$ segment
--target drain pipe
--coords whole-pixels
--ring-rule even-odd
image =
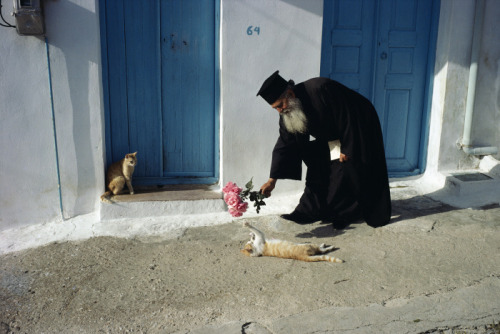
[[[466,106],[463,135],[460,147],[465,153],[472,155],[495,155],[499,152],[497,147],[474,147],[471,143],[471,132],[474,109],[475,96],[479,58],[479,54],[481,43],[482,27],[484,19],[484,14],[485,0],[476,0],[472,44],[471,59]]]
[[[57,136],[55,119],[54,104],[53,97],[52,82],[50,62],[49,46],[47,37],[45,37],[46,55],[47,57],[48,75],[49,90],[50,96],[51,110],[51,114],[53,130],[54,146],[55,150],[56,168],[58,185],[59,199],[60,212],[62,220],[65,221],[64,214],[62,196],[61,185],[61,181],[59,165],[58,147],[57,140]]]

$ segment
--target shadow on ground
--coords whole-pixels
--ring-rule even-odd
[[[392,200],[392,217],[389,224],[393,224],[398,222],[420,218],[441,213],[446,213],[454,211],[462,210],[462,209],[434,200],[428,196],[420,195],[409,198]],[[342,229],[336,229],[332,227],[332,223],[327,221],[320,222],[320,225],[310,231],[297,234],[296,237],[301,238],[326,238],[335,237],[343,234],[347,231],[355,229],[357,225],[364,222],[363,220],[359,220]],[[472,209],[481,211],[495,209],[500,207],[500,205],[496,203]]]

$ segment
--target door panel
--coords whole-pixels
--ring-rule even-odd
[[[385,146],[388,168],[391,172],[412,171],[418,168],[421,121],[423,112],[425,84],[430,23],[431,1],[405,0],[382,0],[380,4],[377,48],[375,54],[378,58],[375,71],[375,92],[373,101],[380,117],[385,135]]]
[[[214,77],[215,51],[214,53],[215,33],[207,34],[207,30],[213,32],[215,25],[214,16],[204,14],[214,10],[211,1],[181,1],[171,1],[162,6],[162,16],[170,15],[173,19],[162,21],[161,31],[163,36],[162,47],[162,83],[164,99],[163,109],[165,114],[163,137],[164,151],[164,174],[172,176],[183,176],[191,174],[199,176],[210,176],[213,170],[214,158],[214,140],[206,140],[213,135],[213,125],[215,121],[215,113],[206,106],[214,106]]]
[[[134,174],[135,183],[140,184],[201,183],[212,183],[217,181],[217,113],[216,42],[216,13],[218,1],[174,0],[154,0],[143,2],[101,0],[101,19],[104,23],[103,54],[107,68],[103,69],[104,82],[108,82],[107,93],[107,157],[109,162],[121,159],[125,153],[137,151],[139,161]]]
[[[371,100],[377,110],[383,131],[388,169],[390,174],[399,173],[413,174],[418,173],[421,158],[420,139],[425,102],[426,77],[428,66],[432,16],[437,14],[432,9],[432,0],[325,0],[321,71],[321,75],[334,79],[357,91]],[[350,54],[342,51],[346,46],[346,37],[338,33],[340,26],[338,17],[346,17],[357,24],[351,24],[351,34],[355,27],[356,35],[350,38],[350,48],[357,48],[359,57],[352,50]],[[352,65],[355,60],[360,61],[357,66]],[[361,43],[358,36],[363,36]]]
[[[112,31],[113,33],[105,36],[107,44],[105,44],[107,52],[103,53],[103,57],[107,63],[107,71],[103,70],[103,75],[106,75],[108,83],[107,89],[108,93],[108,109],[114,110],[111,112],[107,111],[107,120],[106,125],[108,134],[107,138],[113,138],[113,140],[108,140],[107,161],[111,162],[119,160],[124,157],[125,154],[130,152],[129,147],[128,135],[129,123],[127,103],[127,83],[126,58],[121,56],[125,54],[125,28],[124,10],[122,2],[112,1],[107,4],[107,11],[100,11],[105,14],[105,19],[107,31]],[[112,123],[113,127],[109,127]]]
[[[356,0],[354,1],[324,1],[324,27],[329,26],[327,33],[323,37],[321,70],[322,76],[333,78],[338,81],[359,92],[363,95],[369,98],[371,94],[372,56],[373,41],[372,37],[373,25],[375,21],[373,15],[375,8],[375,2],[371,1]]]
[[[134,176],[139,177],[159,176],[161,171],[160,165],[161,159],[161,141],[159,140],[161,132],[161,121],[162,115],[160,106],[161,96],[159,77],[161,67],[159,55],[159,32],[157,28],[159,21],[159,3],[155,1],[147,1],[139,6],[132,6],[130,2],[125,1],[124,5],[126,48],[125,46],[126,65],[126,78],[127,88],[126,92],[128,112],[128,141],[131,151],[138,151],[138,163],[134,172]]]

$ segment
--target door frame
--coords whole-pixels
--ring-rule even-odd
[[[439,24],[439,20],[441,4],[441,0],[433,0],[432,2],[431,23],[429,40],[429,44],[426,74],[425,81],[423,107],[420,136],[419,158],[418,169],[411,173],[402,173],[394,172],[389,174],[390,177],[399,177],[423,174],[425,171],[427,163],[427,157],[429,141],[430,123],[430,119],[432,108],[432,100],[434,85],[435,67],[436,59],[437,41]]]
[[[215,34],[214,39],[215,43],[214,48],[214,103],[213,110],[215,114],[214,121],[214,157],[213,176],[207,177],[175,177],[145,178],[136,183],[140,185],[158,185],[181,184],[215,184],[219,181],[220,173],[220,72],[220,14],[221,10],[220,5],[220,0],[212,0],[214,4],[215,11],[214,16],[214,32]],[[114,1],[112,0],[101,0],[99,3],[99,28],[100,34],[102,95],[104,110],[104,121],[105,125],[104,129],[105,167],[105,171],[114,162],[112,158],[111,151],[110,103],[109,88],[109,78],[107,44],[106,5],[106,1]]]

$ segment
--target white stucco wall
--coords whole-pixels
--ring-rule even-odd
[[[478,75],[475,99],[475,110],[473,122],[472,135],[473,144],[480,146],[495,146],[500,150],[500,31],[498,26],[498,22],[500,17],[500,1],[494,0],[485,0],[484,19],[482,28],[480,56],[478,66]],[[500,153],[493,157],[500,160]]]
[[[471,157],[457,149],[456,143],[462,137],[467,91],[474,12],[474,2],[466,0],[442,0],[440,13],[437,45],[434,87],[431,116],[431,126],[429,140],[427,171],[448,170],[457,168],[457,162]]]
[[[427,171],[431,173],[464,169],[477,168],[480,161],[479,157],[468,155],[458,148],[457,144],[461,142],[463,134],[466,106],[473,34],[475,7],[475,2],[467,0],[442,0],[441,5],[437,46],[434,86],[430,122],[430,128],[427,164]],[[485,17],[483,28],[480,62],[478,69],[478,76],[473,124],[472,143],[476,145],[500,146],[500,127],[498,105],[498,79],[499,50],[500,46],[498,34],[492,33],[496,28],[495,20],[500,9],[500,2],[487,0],[486,4]]]
[[[323,0],[221,0],[220,70],[221,86],[221,185],[233,180],[242,186],[252,176],[257,188],[268,179],[271,160],[271,152],[278,134],[278,114],[261,98],[255,96],[263,81],[278,68],[284,78],[299,82],[318,75],[320,70],[322,15]],[[20,36],[12,29],[0,27],[0,141],[2,156],[0,163],[0,230],[61,219],[45,44],[44,39]],[[99,210],[99,197],[104,187],[104,138],[98,13],[96,0],[67,0],[63,1],[45,1],[45,15],[51,63],[64,218]],[[455,146],[462,135],[468,80],[474,11],[474,2],[469,0],[442,0],[439,27],[427,163],[427,171],[444,171],[477,166],[479,160],[465,154]],[[500,14],[500,1],[486,0],[473,131],[473,143],[500,146],[500,41],[496,21]],[[275,194],[300,191],[304,183],[293,181],[279,181]],[[3,1],[3,15],[10,20],[11,3]],[[248,26],[259,27],[260,33],[247,34]]]
[[[0,102],[0,143],[1,147],[0,172],[0,228],[13,227],[51,220],[58,216],[59,202],[50,103],[45,45],[43,40],[32,37],[20,37],[14,29],[0,27]]]
[[[2,27],[0,35],[0,59],[1,143],[3,157],[1,164],[0,230],[43,222],[62,219],[60,208],[56,167],[55,148],[52,123],[46,47],[44,39],[30,36],[19,36],[14,29]],[[62,200],[65,218],[97,210],[99,195],[103,188],[103,143],[100,66],[100,50],[97,5],[95,1],[80,0],[44,2],[46,33],[49,46],[60,171]],[[12,3],[4,3],[3,16],[11,19]]]
[[[97,1],[79,0],[46,2],[47,33],[51,50],[51,62],[53,79],[54,103],[59,150],[63,204],[65,216],[70,217],[94,211],[98,208],[100,194],[104,191],[103,124],[103,109],[101,105],[102,80],[100,74],[101,59],[99,22]]]
[[[253,176],[256,189],[268,180],[271,161],[271,153],[278,136],[278,114],[260,97],[256,97],[257,92],[265,79],[278,69],[285,80],[292,79],[297,83],[319,75],[320,69],[323,0],[302,1],[298,0],[271,1],[267,0],[222,0],[221,29],[221,104],[222,108],[221,121],[221,184],[232,181],[242,186]],[[279,181],[275,193],[301,190],[304,186],[300,181]],[[259,27],[260,33],[247,34],[248,26]]]

